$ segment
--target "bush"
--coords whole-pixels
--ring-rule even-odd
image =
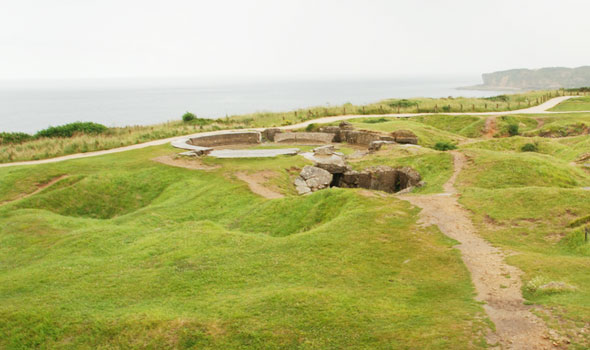
[[[99,134],[103,133],[109,129],[105,126],[100,124],[89,122],[76,122],[54,127],[50,127],[41,131],[37,132],[36,137],[41,137],[52,138],[59,137],[68,138],[73,136],[77,134]]]
[[[531,143],[527,143],[521,147],[521,151],[524,152],[537,152],[538,150],[538,148],[536,144]]]
[[[318,127],[317,126],[316,124],[312,123],[308,125],[307,126],[305,129],[306,132],[311,132],[316,131]]]
[[[414,106],[418,105],[417,104],[416,102],[405,99],[401,99],[403,100],[399,100],[389,103],[389,106],[393,108],[408,108]]]
[[[390,121],[386,118],[380,117],[382,118],[372,118],[363,120],[363,123],[367,123],[371,124],[387,122]]]
[[[450,112],[451,110],[451,106],[449,105],[445,106],[443,106],[442,109],[443,112]]]
[[[198,118],[196,118],[196,117],[193,113],[187,112],[182,116],[182,120],[185,122],[190,122]]]
[[[509,100],[509,96],[505,95],[497,95],[499,96],[495,96],[484,98],[486,100],[497,102],[508,102]]]
[[[28,134],[19,132],[9,133],[5,132],[1,132],[0,135],[0,145],[9,144],[19,144],[33,139],[34,137]]]
[[[440,151],[444,151],[453,150],[457,148],[457,146],[451,143],[447,142],[438,142],[434,145],[434,149]]]
[[[508,127],[508,132],[510,136],[515,136],[519,134],[519,125],[517,124],[510,124]]]

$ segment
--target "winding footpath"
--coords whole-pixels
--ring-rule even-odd
[[[445,185],[443,193],[428,195],[403,195],[398,197],[422,209],[420,216],[421,223],[429,225],[437,225],[442,233],[460,242],[458,248],[461,253],[462,259],[470,272],[473,283],[477,292],[476,300],[484,302],[484,309],[496,328],[495,332],[488,335],[488,343],[493,346],[499,345],[504,349],[552,349],[553,345],[549,338],[549,331],[542,320],[530,312],[529,308],[524,305],[524,301],[521,291],[521,279],[522,271],[515,267],[505,263],[503,252],[489,243],[478,235],[468,213],[458,202],[458,196],[454,184],[458,175],[466,162],[466,158],[460,151],[452,152],[454,160],[454,173]]]
[[[466,113],[420,113],[398,114],[362,115],[345,115],[320,118],[288,126],[279,127],[279,129],[286,130],[291,130],[303,128],[313,123],[328,123],[358,118],[374,118],[385,117],[406,118],[418,116],[442,114],[449,115],[462,115],[491,116],[521,114],[550,114],[579,113],[590,112],[590,111],[562,112],[551,112],[547,110],[566,100],[576,96],[560,96],[552,99],[540,105],[524,109],[510,111],[498,112]],[[6,167],[54,163],[69,160],[92,157],[122,152],[166,144],[175,141],[198,135],[204,136],[221,134],[231,132],[243,132],[245,129],[237,129],[233,130],[224,130],[186,135],[151,141],[143,143],[105,150],[92,152],[73,154],[54,158],[31,161],[25,161],[0,164],[0,168]],[[265,128],[253,128],[248,130],[262,131]]]

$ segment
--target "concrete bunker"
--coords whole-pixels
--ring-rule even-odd
[[[322,189],[330,187],[355,188],[362,188],[382,191],[390,193],[397,193],[401,191],[410,191],[412,188],[421,186],[424,184],[419,173],[415,170],[409,167],[398,167],[394,168],[386,166],[376,166],[367,168],[361,171],[352,170],[349,165],[346,164],[344,155],[334,151],[334,146],[325,146],[314,149],[313,152],[301,154],[306,158],[314,162],[314,166],[306,166],[297,178],[294,183],[299,194],[307,194]]]

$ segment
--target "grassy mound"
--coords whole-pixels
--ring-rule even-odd
[[[566,188],[579,187],[588,184],[590,180],[587,174],[572,165],[552,157],[532,152],[518,153],[506,153],[473,149],[466,152],[471,161],[459,176],[459,186],[464,187],[503,188],[533,186],[538,187],[562,187]]]
[[[429,115],[423,116],[413,117],[412,120],[432,126],[438,129],[442,130],[463,136],[472,138],[482,136],[485,126],[485,118],[474,116],[462,116],[440,115]]]
[[[266,166],[288,179],[305,162],[298,157],[246,160],[204,160],[221,167],[207,171],[172,167],[152,162],[152,158],[171,152],[169,145],[101,157],[0,171],[4,184],[30,193],[36,188],[40,174],[67,174],[76,181],[55,183],[56,187],[0,207],[0,348],[40,348],[85,349],[105,348],[204,349],[293,349],[310,348],[333,349],[384,349],[411,347],[435,349],[483,347],[482,307],[473,300],[473,287],[452,241],[433,228],[417,225],[417,210],[393,197],[364,197],[358,190],[330,189],[307,196],[266,200],[252,193],[244,183],[231,177],[237,171],[256,171]]]
[[[376,123],[365,123],[363,119],[355,119],[349,121],[358,129],[362,129],[386,132],[392,132],[398,130],[409,130],[418,136],[418,141],[421,146],[432,147],[438,142],[458,143],[457,142],[463,139],[463,137],[431,126],[404,118],[395,118],[386,122]]]

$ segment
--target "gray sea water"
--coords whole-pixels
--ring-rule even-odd
[[[244,80],[202,81],[194,79],[134,79],[51,81],[9,81],[0,82],[0,131],[33,133],[44,128],[76,121],[91,121],[110,126],[145,125],[180,119],[183,113],[190,111],[203,118],[214,118],[261,111],[281,111],[316,106],[338,105],[348,102],[356,104],[369,103],[388,98],[467,96],[490,96],[503,93],[499,91],[477,91],[457,90],[456,87],[474,85],[480,82],[480,77],[446,78],[435,78],[422,77],[416,78],[381,79],[285,80]]]

